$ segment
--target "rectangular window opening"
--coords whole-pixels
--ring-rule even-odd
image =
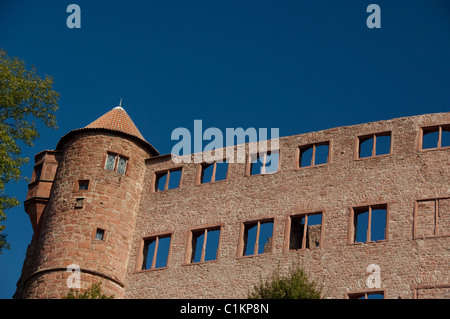
[[[215,228],[210,228],[192,231],[192,251],[190,261],[192,263],[198,263],[208,261],[216,260],[217,258],[218,249],[220,236],[220,228],[214,227]]]
[[[89,180],[79,180],[78,183],[78,190],[88,190],[89,186]]]
[[[348,298],[351,299],[384,299],[384,292],[380,291],[369,291],[371,292],[352,293],[348,294]]]
[[[100,240],[104,241],[102,240],[104,240],[105,230],[103,229],[97,228],[96,232],[95,239]]]
[[[446,147],[450,147],[450,125],[437,125],[439,126],[428,127],[422,128],[422,136],[421,140],[422,142],[421,149],[425,150],[426,149],[437,149]]]
[[[78,198],[76,199],[75,208],[83,208],[84,202],[84,198]]]
[[[353,242],[357,243],[374,242],[384,240],[386,239],[387,211],[387,205],[378,205],[374,206],[360,207],[353,209],[353,227],[354,233]]]
[[[383,133],[378,133],[365,136],[358,137],[358,158],[365,158],[377,156],[391,154],[391,132],[381,132]]]
[[[320,165],[325,164],[329,162],[329,142],[323,142],[321,143],[316,143],[308,145],[300,146],[299,149],[299,167],[304,167]]]
[[[268,152],[260,153],[250,155],[250,175],[254,175],[267,174],[275,173],[278,171],[279,163],[279,151]]]
[[[289,250],[312,249],[320,247],[322,220],[322,213],[310,213],[306,214],[291,216],[290,218],[291,226],[290,224]]]
[[[200,182],[201,184],[205,183],[209,183],[219,181],[225,180],[227,179],[228,169],[228,162],[218,162],[214,162],[209,164],[210,163],[205,163],[201,164],[201,171]]]
[[[248,256],[260,254],[268,253],[272,251],[273,230],[273,220],[264,220],[266,221],[261,221],[246,223],[244,225],[243,250],[243,256]]]
[[[128,160],[128,158],[112,153],[107,153],[107,156],[105,165],[105,169],[108,170],[112,171],[116,171],[121,174],[125,174]]]
[[[42,169],[43,165],[41,164],[37,166],[36,166],[34,170],[34,181],[37,181],[41,179],[42,171]]]
[[[177,169],[172,169],[160,172],[155,173],[155,180],[154,191],[157,192],[162,191],[179,188],[180,186],[182,173],[182,169],[180,168],[175,168]]]
[[[144,246],[142,256],[143,254],[143,260],[141,270],[145,270],[163,268],[167,266],[168,256],[170,248],[171,235],[163,235],[144,239]]]

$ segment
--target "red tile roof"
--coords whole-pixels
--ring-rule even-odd
[[[136,139],[144,144],[150,151],[154,156],[158,156],[159,152],[148,142],[144,138],[134,123],[126,112],[121,106],[118,106],[113,109],[83,128],[73,130],[63,136],[58,143],[56,149],[60,150],[67,139],[74,134],[82,131],[103,130],[112,131],[116,132],[123,133]]]
[[[113,109],[85,127],[86,128],[100,128],[105,129],[122,132],[131,135],[135,136],[143,140],[145,140],[134,123],[123,108],[118,106]]]

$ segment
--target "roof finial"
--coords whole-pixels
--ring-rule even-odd
[[[122,98],[120,98],[120,100],[119,105],[114,108],[115,109],[122,109],[123,111],[122,105],[121,107],[122,103]]]

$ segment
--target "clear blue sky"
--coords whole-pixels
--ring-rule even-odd
[[[450,111],[450,1],[446,0],[370,0],[318,1],[214,0],[166,1],[28,0],[0,0],[0,48],[36,67],[39,73],[54,76],[54,87],[61,95],[57,131],[41,130],[41,138],[33,148],[24,148],[24,153],[31,158],[42,149],[54,149],[60,137],[72,129],[83,127],[114,107],[123,99],[122,105],[134,121],[146,139],[163,154],[170,152],[174,142],[170,138],[172,130],[178,127],[193,129],[193,119],[203,119],[203,127],[234,128],[279,128],[281,137],[335,127],[419,114]],[[0,256],[0,298],[12,298],[31,236],[32,228],[23,206],[9,210],[6,232],[13,248]],[[381,6],[381,29],[369,29],[366,25],[366,8],[371,2]],[[81,6],[81,29],[68,29],[66,8],[71,2]],[[8,184],[7,191],[23,203],[27,190],[27,183]],[[23,168],[23,175],[31,176],[33,160]]]

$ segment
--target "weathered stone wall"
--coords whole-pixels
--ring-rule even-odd
[[[71,274],[66,271],[67,265],[76,264],[81,268],[81,277],[83,288],[93,281],[103,281],[104,293],[122,297],[130,246],[135,223],[136,212],[140,198],[145,167],[144,160],[151,155],[130,139],[114,134],[85,132],[77,135],[64,145],[55,178],[49,203],[43,215],[43,222],[39,237],[35,236],[29,249],[22,276],[16,296],[31,298],[51,298],[65,296],[69,290],[65,278]],[[129,158],[125,175],[104,169],[107,152],[114,152]],[[89,180],[89,190],[78,190],[78,180]],[[105,229],[104,240],[94,239],[97,228]],[[74,208],[78,198],[83,198],[83,208]]]
[[[450,124],[450,113],[403,118],[332,129],[317,132],[280,138],[280,170],[274,174],[251,176],[246,175],[246,164],[230,164],[228,181],[196,185],[198,163],[175,165],[167,155],[148,160],[142,197],[133,240],[126,282],[125,298],[245,298],[251,286],[280,266],[284,272],[297,261],[309,275],[323,285],[326,298],[346,298],[348,293],[366,291],[367,267],[372,264],[380,265],[381,288],[371,290],[383,291],[385,298],[409,298],[425,296],[423,291],[415,295],[415,286],[428,274],[441,285],[448,287],[450,269],[449,258],[450,237],[448,233],[426,238],[413,238],[415,201],[423,198],[450,197],[450,149],[419,150],[421,126]],[[386,239],[378,242],[351,243],[351,207],[370,204],[388,204]],[[286,244],[287,222],[291,214],[322,211],[321,243],[319,248],[288,251]],[[274,228],[271,252],[259,255],[242,257],[238,254],[239,241],[242,222],[263,218],[274,218]],[[206,225],[223,225],[217,260],[196,264],[186,263],[185,253],[188,246],[189,230]],[[160,233],[172,233],[172,239],[167,268],[142,271],[138,268],[142,238]],[[355,157],[357,136],[387,131],[392,131],[392,154],[361,159]],[[296,168],[297,146],[330,140],[330,160],[328,164],[302,168]],[[183,166],[181,188],[153,193],[154,172],[178,166]],[[448,295],[448,288],[433,291],[435,297],[443,290]]]

